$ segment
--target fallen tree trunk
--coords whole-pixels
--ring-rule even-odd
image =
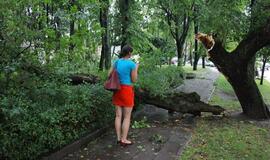
[[[70,83],[73,85],[77,85],[85,83],[94,84],[98,83],[99,81],[100,83],[100,78],[98,76],[85,74],[74,74],[76,75],[71,75],[67,77],[70,79]]]
[[[217,105],[210,105],[200,101],[200,96],[196,93],[195,92],[191,93],[185,93],[181,92],[169,93],[165,95],[167,96],[155,96],[150,94],[149,92],[136,90],[136,100],[140,103],[150,104],[160,108],[166,109],[166,110],[179,112],[184,113],[189,113],[195,115],[201,115],[201,112],[209,112],[215,115],[218,115],[222,113],[222,112],[226,110]]]

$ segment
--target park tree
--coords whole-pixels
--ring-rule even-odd
[[[100,3],[100,24],[103,30],[102,31],[102,47],[100,60],[99,67],[100,70],[103,70],[105,64],[105,68],[108,69],[110,68],[111,64],[111,51],[109,41],[109,22],[108,18],[109,10],[110,3],[109,0],[101,0]]]
[[[227,42],[221,39],[217,35],[213,37],[208,35],[200,34],[200,33],[196,36],[204,45],[206,49],[208,49],[209,60],[213,62],[219,71],[226,77],[228,81],[232,86],[235,92],[242,107],[244,114],[251,118],[256,119],[263,119],[270,118],[270,113],[268,108],[264,101],[262,96],[258,88],[254,79],[254,66],[257,52],[264,47],[270,44],[270,13],[269,6],[270,4],[268,0],[254,0],[251,5],[245,8],[242,13],[245,13],[250,7],[249,22],[244,24],[248,27],[248,32],[242,36],[242,40],[240,40],[236,48],[229,52],[224,45]]]
[[[131,37],[130,25],[131,21],[131,11],[130,11],[133,4],[134,2],[135,4],[134,0],[119,0],[119,8],[121,19],[120,18],[121,24],[120,22],[121,28],[121,48],[126,44],[131,43],[130,37]]]
[[[163,1],[159,0],[158,3],[163,11],[164,12],[166,21],[169,27],[169,28],[171,35],[175,40],[177,52],[178,61],[178,65],[182,65],[183,52],[184,44],[186,40],[190,26],[192,19],[192,12],[194,9],[194,1],[189,1],[189,0],[178,2],[180,1],[173,1],[175,0],[167,1]]]

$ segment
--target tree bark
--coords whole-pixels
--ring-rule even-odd
[[[100,78],[98,76],[86,74],[76,74],[72,75],[69,75],[68,78],[70,79],[70,83],[73,85],[78,85],[86,83],[93,84],[99,83],[100,82]]]
[[[205,56],[202,56],[202,68],[205,68]]]
[[[194,44],[194,59],[193,66],[193,70],[197,70],[197,66],[199,58],[198,49],[198,41],[199,40],[195,39]],[[198,30],[199,28],[197,23],[195,20],[194,25],[194,30],[195,34],[198,34]]]
[[[193,66],[193,60],[192,47],[192,42],[190,45],[189,53],[189,57],[190,65]]]
[[[191,93],[181,93],[183,92],[177,93],[169,93],[164,97],[151,95],[149,92],[141,91],[136,90],[136,101],[140,103],[144,103],[154,105],[157,107],[165,109],[169,111],[174,111],[184,113],[188,113],[196,115],[200,115],[202,111],[203,112],[209,112],[214,114],[217,115],[221,114],[224,110],[222,107],[216,105],[214,106],[205,103],[201,101],[200,100],[200,96],[196,93],[195,92]]]
[[[260,82],[260,85],[263,85],[264,73],[265,69],[265,65],[267,61],[267,58],[263,58],[263,62],[262,71]]]
[[[72,37],[75,33],[75,18],[73,14],[74,13],[71,13],[70,18],[70,28],[69,26],[70,30],[70,37],[69,50],[70,52],[73,51],[73,50],[75,46],[75,45],[72,41]],[[70,10],[71,12],[71,8],[75,5],[75,0],[71,0],[70,3]]]
[[[186,14],[184,17],[183,22],[182,31],[181,35],[179,32],[179,28],[177,27],[175,29],[175,33],[176,33],[175,37],[177,50],[178,60],[178,66],[182,66],[183,58],[182,60],[183,56],[183,48],[186,38],[187,37],[190,25],[190,19],[189,15]],[[179,26],[178,21],[175,21],[176,25]]]
[[[101,0],[102,4],[101,8],[100,9],[100,24],[103,29],[102,38],[102,48],[100,62],[99,69],[102,70],[103,70],[105,63],[105,68],[108,69],[110,68],[111,64],[111,55],[109,41],[108,24],[108,16],[109,4],[109,0]]]
[[[123,48],[123,46],[129,43],[129,41],[130,33],[128,32],[129,22],[130,24],[129,11],[131,3],[132,0],[120,0],[119,3],[120,7],[119,5],[121,17],[121,29],[122,35],[121,48]]]

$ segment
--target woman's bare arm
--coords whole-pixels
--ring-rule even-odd
[[[138,69],[139,65],[138,63],[133,71],[132,69],[131,76],[131,80],[134,84],[137,80],[138,74]]]

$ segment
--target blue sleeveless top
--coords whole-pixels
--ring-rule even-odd
[[[115,61],[114,66],[116,66],[116,68],[119,78],[121,84],[128,85],[132,85],[131,76],[131,72],[136,68],[136,64],[131,60],[127,59],[117,59],[119,60]]]

